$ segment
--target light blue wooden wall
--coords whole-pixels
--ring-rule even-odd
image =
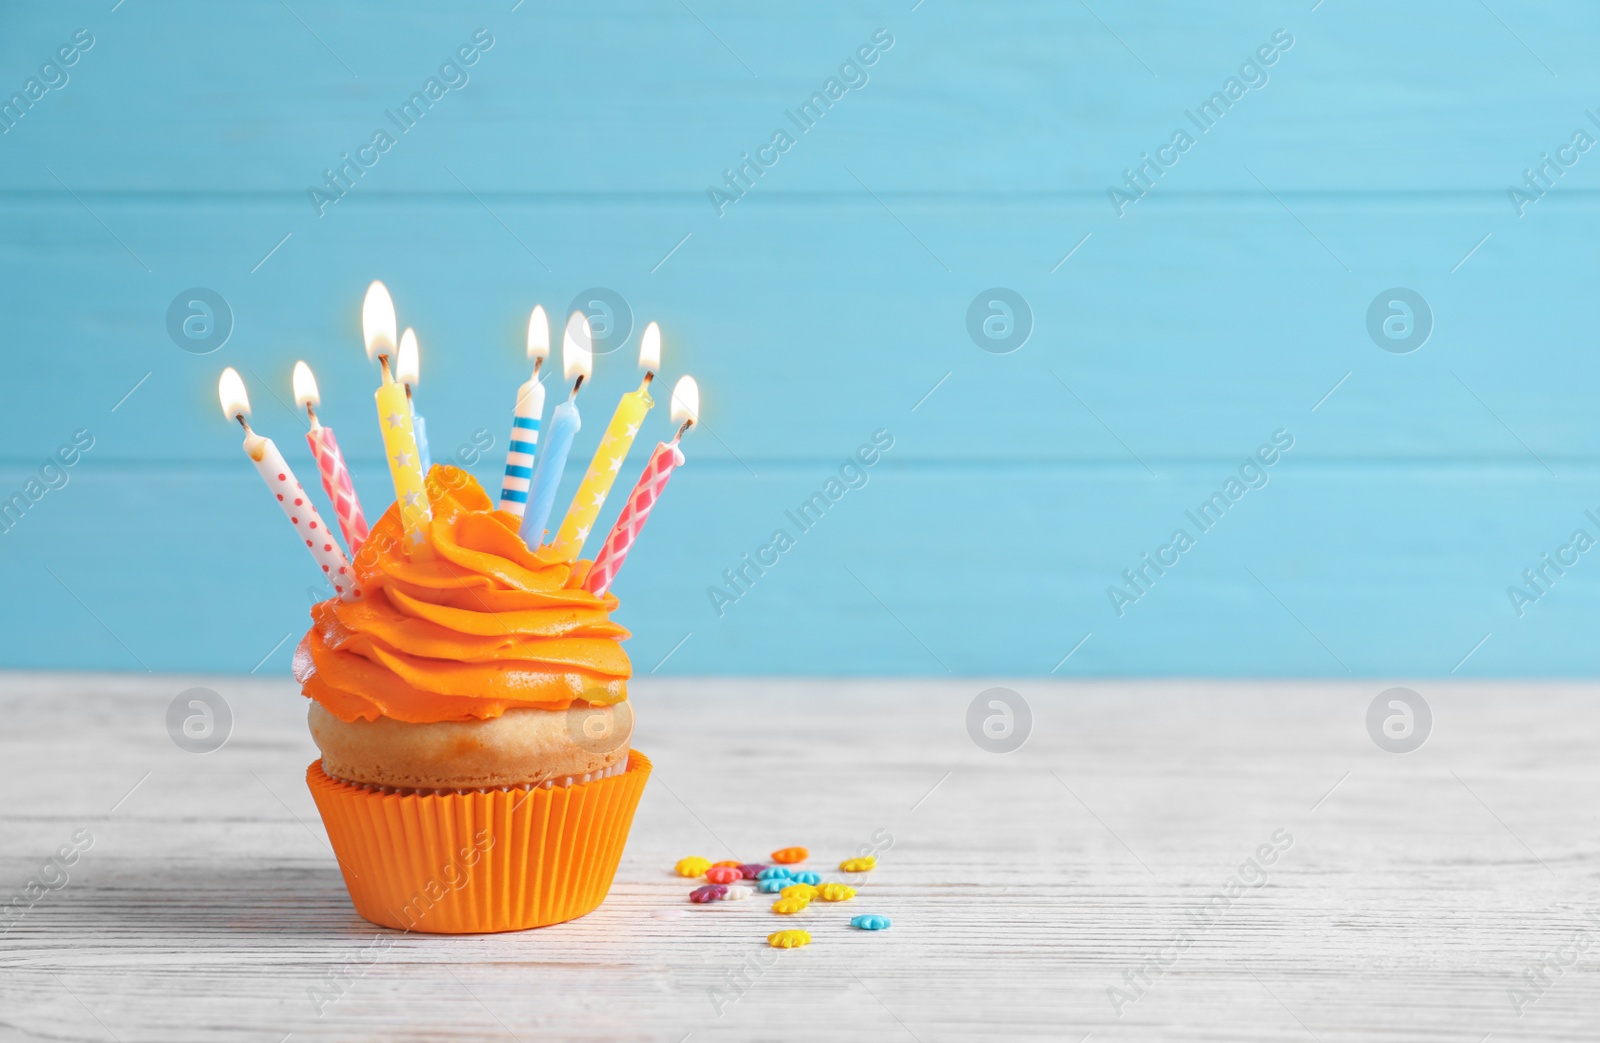
[[[618,588],[639,672],[706,673],[1042,675],[1590,675],[1600,605],[1600,553],[1588,552],[1519,617],[1506,589],[1581,528],[1600,538],[1600,435],[1595,426],[1600,149],[1584,154],[1520,215],[1507,190],[1582,129],[1600,136],[1600,8],[1584,3],[1012,3],[745,4],[711,0],[591,4],[97,2],[0,7],[0,95],[20,89],[82,27],[95,43],[0,141],[0,496],[11,496],[75,430],[92,431],[95,447],[0,540],[0,666],[284,673],[314,578],[220,416],[213,387],[224,364],[247,372],[259,422],[310,480],[301,423],[282,403],[294,359],[310,359],[368,505],[386,494],[357,319],[366,282],[384,278],[425,345],[423,403],[439,457],[487,429],[497,449],[471,469],[493,481],[522,364],[519,327],[535,301],[559,313],[580,289],[610,287],[667,331],[667,379],[692,370],[705,389],[705,425]],[[736,603],[715,612],[707,592],[879,428],[895,447]],[[454,89],[320,218],[307,193],[481,27],[495,40]],[[894,39],[853,89],[720,217],[707,192],[881,28]],[[228,344],[207,356],[181,351],[165,327],[173,296],[198,285],[221,293],[235,317]],[[1030,339],[1009,355],[982,351],[967,331],[968,304],[990,286],[1016,290],[1034,315]],[[1434,315],[1428,342],[1409,354],[1382,350],[1367,331],[1368,304],[1391,286],[1420,292]],[[1279,429],[1295,444],[1209,533],[1184,517]],[[1207,134],[1185,118],[1283,28],[1294,44]],[[1120,617],[1106,591],[1182,526],[1198,541]],[[1107,189],[1181,127],[1199,140],[1119,217]],[[582,455],[634,373],[619,355],[600,360]]]

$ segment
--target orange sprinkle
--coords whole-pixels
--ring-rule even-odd
[[[775,862],[781,864],[794,864],[805,860],[809,855],[809,851],[802,847],[791,847],[772,852],[771,859]]]

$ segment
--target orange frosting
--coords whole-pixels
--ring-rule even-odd
[[[389,718],[416,723],[495,718],[514,706],[564,710],[575,701],[605,706],[625,699],[631,665],[619,642],[630,634],[608,617],[618,604],[615,595],[596,596],[580,587],[592,562],[564,560],[549,546],[530,551],[518,534],[519,518],[496,509],[473,477],[457,468],[438,464],[426,481],[434,517],[426,535],[436,560],[412,562],[402,548],[403,529],[394,504],[371,530],[353,565],[366,595],[360,602],[324,601],[311,608],[313,624],[296,650],[293,670],[305,693],[341,720]]]

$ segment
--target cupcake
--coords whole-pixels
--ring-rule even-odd
[[[582,589],[591,562],[562,559],[552,547],[529,549],[518,534],[519,518],[497,510],[472,476],[456,468],[436,465],[427,478],[433,517],[425,535],[432,555],[407,555],[395,505],[375,525],[354,559],[364,595],[359,601],[328,600],[312,607],[313,624],[296,650],[294,670],[310,703],[308,725],[322,756],[307,775],[358,914],[379,925],[433,933],[468,933],[522,929],[566,921],[594,910],[609,890],[650,764],[629,746],[633,720],[625,689],[632,669],[620,642],[630,634],[610,619],[618,599]]]

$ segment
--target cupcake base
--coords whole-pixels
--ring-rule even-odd
[[[310,765],[306,775],[357,913],[372,923],[399,930],[432,933],[484,933],[527,929],[568,921],[593,911],[603,901],[613,880],[651,764],[643,754],[631,750],[623,773],[566,787],[500,789],[454,793],[387,792],[334,779],[324,772],[320,760]]]

